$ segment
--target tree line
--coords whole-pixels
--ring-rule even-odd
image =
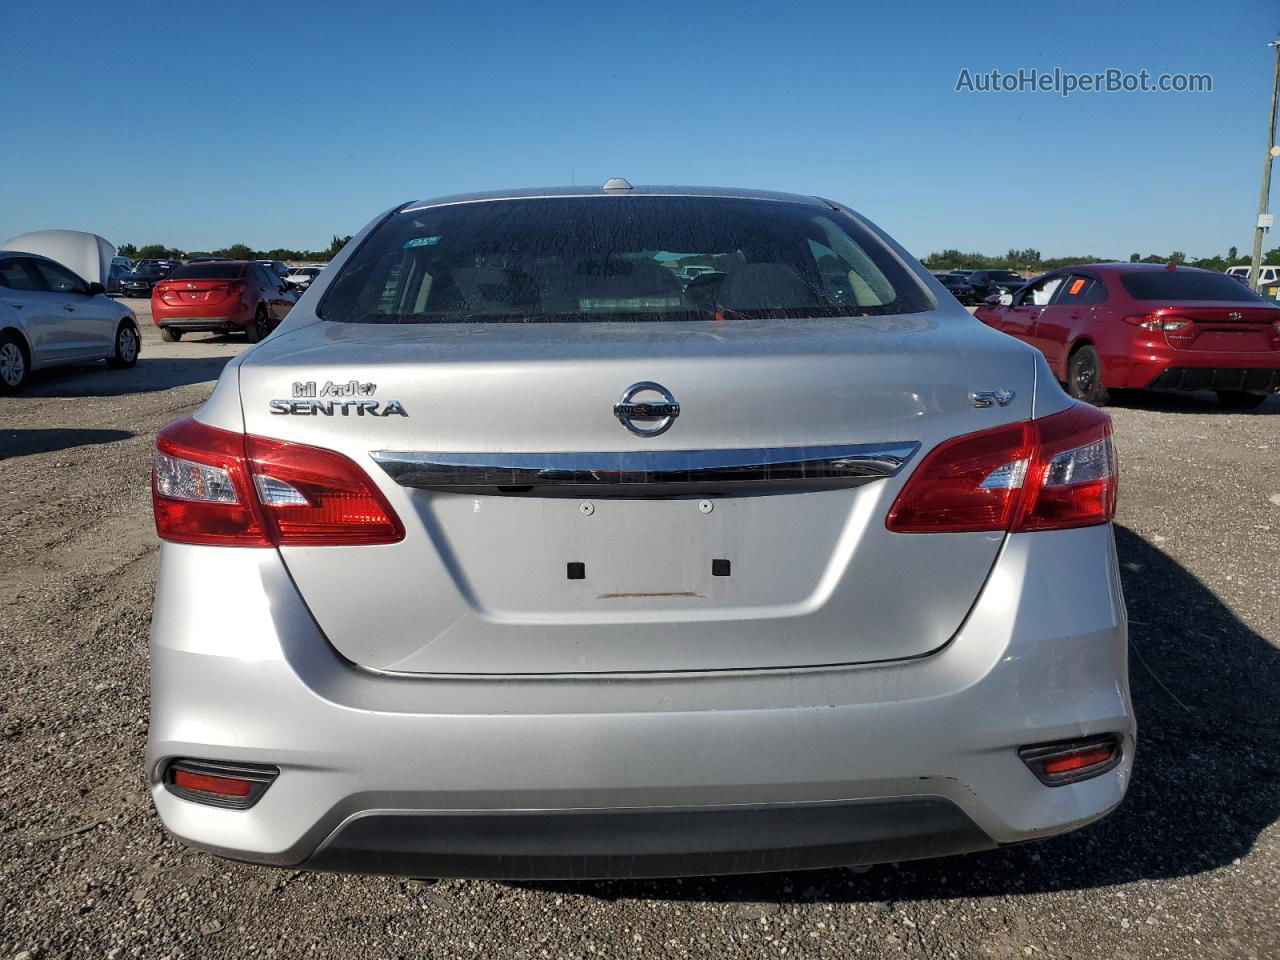
[[[1071,264],[1114,262],[1118,259],[1090,255],[1048,258],[1043,258],[1038,250],[1029,248],[1021,250],[1011,249],[1002,257],[949,249],[929,254],[921,263],[933,272],[959,268],[992,269],[1009,269],[1030,273],[1035,273]],[[1173,251],[1167,255],[1131,253],[1127,259],[1131,263],[1176,263],[1222,272],[1233,266],[1250,266],[1251,256],[1242,256],[1234,245],[1225,254],[1189,260],[1183,251]],[[1280,264],[1280,246],[1264,253],[1262,263],[1267,264]]]
[[[276,248],[268,250],[256,250],[243,243],[237,243],[221,249],[205,251],[189,251],[161,244],[148,244],[140,246],[128,243],[117,246],[117,254],[134,260],[149,259],[177,259],[190,260],[205,257],[216,257],[241,260],[262,259],[266,260],[325,261],[331,260],[351,238],[351,235],[341,236],[334,234],[327,250],[299,250],[287,248]]]

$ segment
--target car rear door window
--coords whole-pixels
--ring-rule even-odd
[[[1104,302],[1107,298],[1104,284],[1098,279],[1081,275],[1071,275],[1059,292],[1056,304],[1074,306],[1095,304]]]
[[[0,261],[0,284],[8,289],[28,291],[39,291],[44,289],[42,282],[32,267],[30,261],[25,258],[11,257]]]
[[[87,292],[82,280],[70,271],[58,264],[43,260],[32,260],[31,262],[43,280],[49,290],[59,293],[72,293],[83,294]]]

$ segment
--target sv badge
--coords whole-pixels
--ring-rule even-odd
[[[991,391],[977,391],[970,393],[969,397],[973,406],[979,408],[987,408],[997,405],[1004,407],[1013,401],[1016,395],[1013,391],[1003,388]]]

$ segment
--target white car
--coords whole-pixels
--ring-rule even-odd
[[[110,367],[125,368],[137,363],[140,341],[136,315],[130,308],[107,297],[102,283],[88,282],[55,260],[37,254],[0,249],[0,392],[14,392],[23,386],[32,370],[70,363],[105,359]]]
[[[1280,280],[1280,265],[1259,265],[1259,285],[1267,284]],[[1227,269],[1226,273],[1247,283],[1249,279],[1250,266],[1234,266]]]
[[[323,266],[312,265],[308,266],[291,268],[289,273],[284,279],[287,285],[299,290],[305,290],[323,270]]]

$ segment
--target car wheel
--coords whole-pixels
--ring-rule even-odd
[[[1068,366],[1067,390],[1072,397],[1097,406],[1104,406],[1109,400],[1109,393],[1103,385],[1103,372],[1100,357],[1095,347],[1087,344],[1075,350],[1071,355]]]
[[[14,334],[0,334],[0,391],[9,392],[18,391],[26,382],[29,372],[29,364],[25,347]]]
[[[160,329],[161,339],[166,342],[176,342],[182,339],[182,331],[173,329],[163,325]]]
[[[246,335],[249,343],[257,343],[270,334],[269,319],[265,307],[259,305],[252,322],[246,328]]]
[[[135,366],[139,355],[139,337],[136,329],[130,322],[121,322],[116,335],[114,355],[107,358],[108,366],[119,369],[127,368]]]
[[[1234,390],[1215,391],[1219,401],[1226,408],[1236,410],[1250,410],[1255,409],[1262,405],[1267,399],[1267,394],[1260,394]]]

